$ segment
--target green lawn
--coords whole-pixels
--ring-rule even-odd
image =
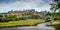
[[[30,26],[33,26],[39,23],[41,23],[46,22],[44,20],[40,19],[26,19],[28,20],[23,20],[15,21],[3,22],[0,23],[0,27],[7,27],[18,26],[28,26],[26,25]]]

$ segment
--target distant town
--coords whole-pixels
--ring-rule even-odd
[[[36,9],[31,9],[29,10],[30,9],[26,10],[20,11],[22,10],[18,11],[19,10],[12,11],[14,10],[9,11],[6,13],[1,13],[0,15],[4,15],[2,16],[5,17],[11,15],[15,15],[21,18],[31,18],[31,15],[36,14],[34,15],[38,15],[40,16],[36,18],[43,18],[44,16],[47,12],[48,11],[44,11],[38,12],[34,10]]]

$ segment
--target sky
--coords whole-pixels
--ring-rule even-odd
[[[4,13],[12,10],[19,10],[17,11],[21,10],[26,9],[24,10],[29,9],[34,9],[39,12],[41,11],[45,11],[45,10],[49,11],[51,7],[49,4],[52,3],[52,0],[0,0],[0,13]]]

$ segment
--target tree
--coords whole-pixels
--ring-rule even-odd
[[[15,15],[5,15],[4,19],[3,17],[2,20],[3,22],[14,21],[16,20],[17,16]]]
[[[47,12],[46,15],[47,17],[47,15],[51,16],[51,12]]]
[[[3,17],[3,15],[0,15],[0,17]]]
[[[38,14],[34,14],[30,16],[32,17],[30,18],[34,19],[38,19],[39,15]]]
[[[52,4],[50,4],[52,8],[51,9],[54,13],[58,10],[60,9],[60,0],[54,0]]]
[[[60,30],[60,24],[59,24],[55,26],[56,30]]]
[[[55,18],[55,17],[60,18],[60,0],[54,0],[52,4],[50,4],[51,6],[52,17]]]

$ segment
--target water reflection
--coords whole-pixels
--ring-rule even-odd
[[[50,23],[43,23],[36,26],[32,26],[22,27],[16,27],[4,28],[0,28],[0,30],[55,30],[55,28],[50,26],[47,26],[45,25]]]

